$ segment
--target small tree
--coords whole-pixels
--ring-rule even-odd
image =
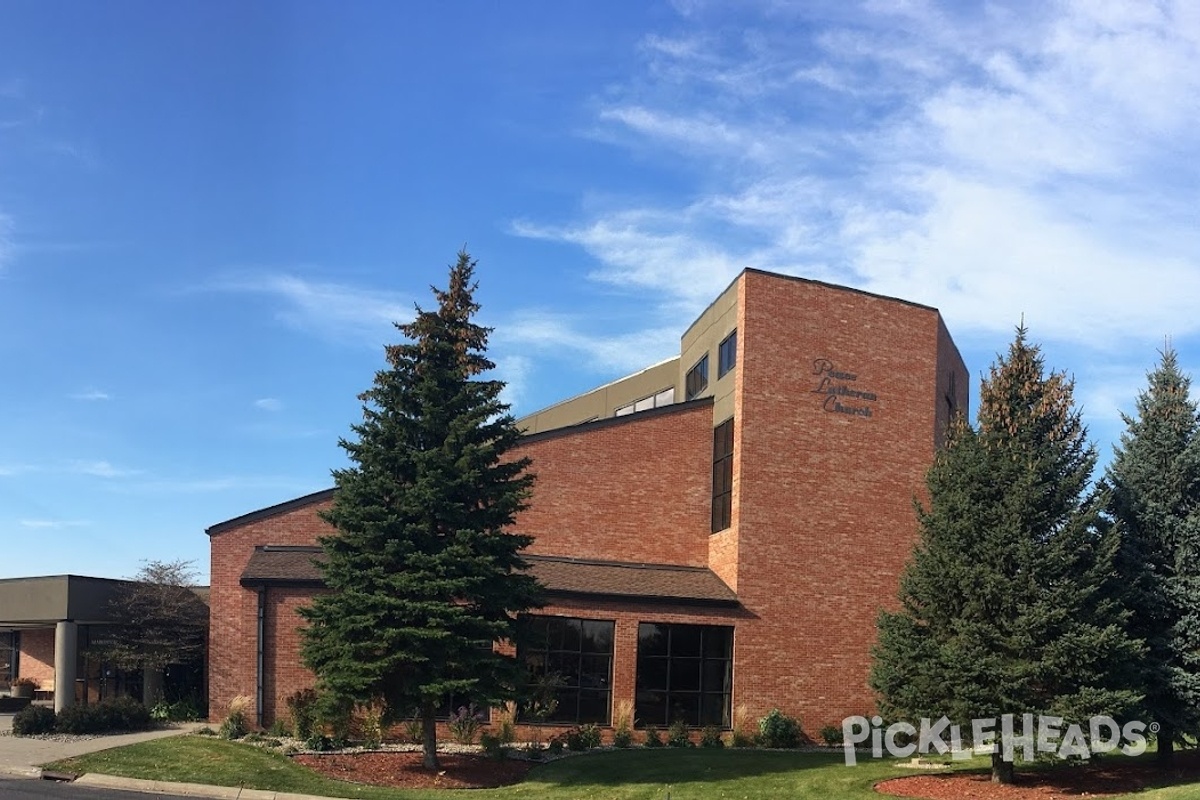
[[[169,666],[193,664],[203,657],[207,640],[209,617],[209,608],[196,591],[196,572],[192,561],[183,560],[163,561],[147,560],[134,578],[122,585],[109,604],[108,611],[114,621],[110,628],[112,635],[108,640],[92,649],[97,655],[123,669],[140,669],[143,673],[143,700],[148,706],[162,698],[162,672]]]
[[[519,555],[532,539],[506,531],[526,502],[534,477],[527,473],[528,460],[507,457],[521,435],[501,398],[502,382],[481,377],[495,366],[484,356],[489,330],[471,321],[480,308],[473,298],[475,261],[461,251],[444,290],[433,289],[439,307],[434,312],[418,309],[414,322],[397,326],[408,341],[385,348],[388,364],[363,395],[363,421],[352,428],[358,439],[340,441],[354,466],[333,472],[338,494],[324,518],[338,530],[320,541],[328,557],[322,571],[329,593],[320,595],[302,614],[309,623],[304,632],[302,655],[325,693],[363,705],[380,704],[385,725],[409,717],[415,708],[422,721],[425,767],[438,769],[435,717],[449,696],[491,705],[515,697],[523,675],[515,659],[483,644],[516,639],[516,614],[540,604],[540,588]]]
[[[1148,386],[1137,398],[1135,416],[1124,416],[1127,427],[1105,477],[1111,491],[1109,509],[1122,537],[1118,563],[1131,616],[1130,631],[1146,642],[1147,649],[1138,673],[1145,696],[1144,711],[1159,724],[1157,755],[1162,763],[1172,762],[1175,744],[1200,735],[1200,425],[1196,403],[1190,398],[1190,379],[1180,372],[1174,350],[1167,349],[1156,369],[1148,375]]]
[[[1020,328],[1007,356],[1000,359],[982,385],[978,431],[959,418],[927,476],[928,507],[918,507],[921,540],[901,579],[901,611],[882,614],[871,680],[885,717],[902,719],[946,716],[969,731],[971,719],[1042,713],[1080,722],[1100,713],[1121,718],[1136,701],[1131,668],[1139,647],[1126,636],[1113,578],[1116,537],[1100,526],[1100,500],[1087,492],[1095,455],[1072,401],[1072,382],[1059,372],[1045,375],[1041,356]],[[1013,765],[996,752],[992,760],[994,781],[1012,783]]]

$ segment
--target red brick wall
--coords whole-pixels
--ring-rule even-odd
[[[54,665],[55,628],[22,630],[20,636],[20,651],[18,665],[19,677],[29,678],[40,682],[39,689],[50,691],[54,689],[55,670]]]
[[[739,334],[742,391],[736,408],[741,430],[738,594],[753,618],[735,642],[735,663],[741,665],[736,691],[757,716],[775,705],[800,718],[808,731],[874,707],[867,680],[878,609],[895,603],[899,575],[917,535],[912,503],[933,454],[940,325],[936,311],[808,282],[785,280],[750,272],[744,276],[744,307]],[[873,400],[824,393],[839,386],[874,395]],[[870,417],[827,409],[837,404],[869,410]]]
[[[638,621],[735,624],[734,704],[744,703],[755,718],[776,706],[799,717],[809,732],[875,706],[867,681],[878,610],[895,605],[898,578],[918,534],[913,506],[947,417],[944,400],[953,373],[956,404],[966,410],[969,377],[936,310],[822,285],[746,272],[739,295],[739,349],[736,373],[733,526],[710,536],[713,405],[700,403],[527,438],[517,451],[532,458],[538,478],[530,509],[521,515],[515,529],[537,537],[530,552],[589,558],[709,566],[737,590],[743,609],[718,611],[581,600],[553,605],[546,613],[617,620],[614,699],[633,698]],[[255,544],[310,544],[326,530],[313,505],[217,534],[212,541],[213,574],[210,690],[213,719],[220,719],[234,694],[254,694],[256,594],[237,583]],[[296,609],[305,593],[273,588],[267,596],[268,637],[265,722],[285,713],[283,698],[312,680],[299,663]],[[838,403],[869,411],[869,416],[828,410]],[[824,392],[830,387],[872,394],[871,399]]]
[[[533,459],[532,470],[537,476],[530,508],[518,517],[514,530],[537,537],[529,553],[565,555],[583,558],[704,566],[708,560],[710,521],[712,451],[712,406],[702,402],[676,408],[531,437],[514,452]]]
[[[316,515],[319,510],[328,507],[329,501],[316,503],[220,532],[210,537],[211,565],[209,667],[210,720],[219,721],[226,714],[230,700],[239,695],[254,697],[256,689],[257,590],[240,586],[240,577],[256,545],[314,545],[318,537],[333,530]],[[287,620],[290,609],[274,606],[269,609],[268,623],[277,634],[278,641],[270,643],[267,652],[283,647],[295,647],[294,627]],[[285,690],[289,681],[273,681],[269,675],[266,688],[284,697],[295,689]],[[268,600],[286,604],[284,590],[271,590]],[[297,658],[295,666],[287,669],[301,669]],[[273,702],[268,696],[265,705]]]

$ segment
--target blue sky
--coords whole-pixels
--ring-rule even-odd
[[[1191,373],[1200,365],[1200,158],[1200,7],[1193,3],[659,2],[430,3],[10,2],[0,5],[0,353],[7,375],[0,388],[0,577],[52,573],[131,576],[145,559],[192,559],[207,580],[207,525],[330,485],[329,470],[345,463],[336,441],[360,415],[357,396],[382,364],[382,349],[465,244],[478,259],[484,322],[496,327],[491,351],[518,415],[671,355],[693,316],[745,266],[793,273],[939,306],[976,377],[1006,345],[1022,316],[1053,367],[1071,372],[1094,440],[1106,456],[1167,336]]]

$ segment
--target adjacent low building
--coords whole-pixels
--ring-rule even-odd
[[[519,420],[526,434],[519,448],[538,476],[530,506],[515,528],[535,538],[527,556],[551,603],[529,619],[538,636],[519,656],[534,674],[552,672],[562,680],[554,722],[611,724],[616,704],[629,703],[640,726],[672,724],[730,726],[739,707],[749,719],[776,707],[799,717],[810,731],[874,707],[867,679],[878,611],[895,603],[899,575],[918,535],[913,503],[950,419],[967,407],[967,371],[937,309],[829,284],[747,269],[684,331],[678,356]],[[211,526],[212,577],[209,687],[214,718],[238,695],[253,696],[261,725],[286,715],[285,698],[313,681],[300,662],[297,609],[320,590],[317,537],[333,533],[317,515],[334,497],[330,489]]]

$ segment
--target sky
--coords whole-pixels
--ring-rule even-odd
[[[482,322],[494,327],[490,351],[518,416],[676,354],[682,330],[745,267],[784,272],[939,307],[976,382],[1023,321],[1051,367],[1076,377],[1076,399],[1104,461],[1167,341],[1192,375],[1200,365],[1200,5],[1193,2],[821,2],[673,0],[454,3],[8,0],[0,5],[0,424],[0,578],[44,574],[133,576],[146,560],[188,560],[208,580],[208,525],[333,485],[329,470],[347,465],[338,441],[361,416],[360,400],[391,343],[464,246],[477,259]]]

